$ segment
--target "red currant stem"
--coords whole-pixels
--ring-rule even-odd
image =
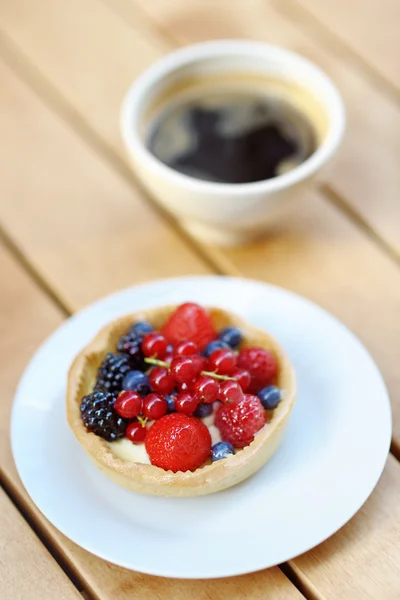
[[[201,371],[201,375],[207,376],[220,380],[230,380],[235,381],[237,380],[233,377],[218,374],[214,372],[206,371]],[[170,365],[170,363],[151,357],[149,358],[146,357],[144,360],[147,364],[155,365],[167,368],[169,369]]]
[[[216,379],[223,380],[229,380],[236,381],[236,379],[232,377],[224,375],[221,375],[214,372],[204,371],[202,371],[201,374],[205,376],[209,376]]]
[[[137,417],[138,422],[140,423],[142,427],[145,427],[147,423],[148,419],[147,417],[145,418],[139,415]]]
[[[168,368],[170,367],[170,363],[154,358],[147,358],[147,356],[144,360],[146,363],[163,367]]]

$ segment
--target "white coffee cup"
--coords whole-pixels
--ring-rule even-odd
[[[144,186],[157,201],[178,219],[187,230],[204,241],[225,245],[243,243],[261,235],[290,209],[301,195],[302,189],[335,152],[342,138],[345,124],[345,114],[341,97],[329,77],[315,65],[303,57],[285,49],[256,42],[236,40],[222,40],[192,45],[173,52],[154,64],[132,84],[123,102],[121,113],[121,131],[136,174]],[[311,120],[316,116],[323,124],[320,140],[314,153],[300,165],[285,173],[271,179],[249,183],[223,183],[206,181],[183,174],[167,166],[151,153],[146,144],[146,116],[163,96],[173,87],[190,78],[212,77],[237,73],[255,75],[294,86],[302,90],[318,107],[309,114]]]

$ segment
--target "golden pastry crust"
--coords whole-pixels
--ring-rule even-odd
[[[158,330],[177,306],[166,306],[143,311],[117,319],[103,328],[97,335],[78,355],[71,366],[68,377],[67,396],[67,416],[69,424],[76,437],[100,470],[117,483],[137,492],[163,496],[194,496],[213,493],[232,486],[252,475],[273,455],[282,440],[285,427],[296,397],[296,384],[294,371],[287,356],[275,340],[267,333],[250,325],[237,316],[224,310],[216,308],[208,309],[217,330],[230,326],[236,326],[242,331],[245,341],[243,346],[260,346],[273,352],[278,360],[279,374],[277,384],[284,392],[284,398],[273,412],[271,421],[256,435],[254,441],[248,446],[225,459],[204,466],[193,472],[178,472],[166,471],[153,465],[124,461],[114,456],[107,442],[98,436],[86,430],[80,415],[80,405],[82,397],[92,392],[98,368],[108,352],[114,351],[119,338],[128,331],[132,324],[140,320],[147,320]]]

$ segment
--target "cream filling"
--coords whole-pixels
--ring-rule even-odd
[[[145,447],[145,443],[136,444],[125,438],[107,444],[108,446],[114,456],[126,462],[133,462],[145,464],[151,464],[148,454]],[[211,436],[212,446],[218,442],[221,441],[221,436],[218,428],[214,424],[214,414],[202,419],[203,423],[208,427]]]

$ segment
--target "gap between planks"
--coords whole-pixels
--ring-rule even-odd
[[[134,176],[130,167],[110,145],[104,140],[57,90],[11,39],[0,28],[0,51],[4,59],[13,70],[45,103],[48,107],[60,117],[87,143],[91,149],[117,171],[130,186],[140,190],[143,197],[185,241],[214,273],[222,275],[243,276],[218,250],[200,242],[185,230],[164,207],[157,203]],[[390,246],[347,201],[345,197],[335,191],[329,183],[323,183],[319,189],[325,199],[332,203],[382,250],[400,266],[400,253]],[[137,6],[133,5],[135,13],[144,22],[173,49],[178,45],[176,41],[169,32],[151,19]],[[105,0],[99,0],[114,12],[124,22],[126,17],[118,6]],[[65,313],[65,308],[69,309],[47,282],[40,278],[54,296],[55,300],[60,302]],[[281,14],[290,18],[290,9],[283,8],[283,4],[274,1],[274,5]],[[293,6],[293,10],[305,11],[296,0],[286,0],[285,6]],[[27,264],[30,264],[29,258],[24,256],[16,244],[11,242],[15,249]]]
[[[356,50],[352,48],[330,27],[325,23],[307,7],[302,4],[300,0],[289,0],[281,1],[273,0],[274,8],[284,16],[296,21],[299,26],[301,19],[301,24],[308,28],[313,36],[326,42],[330,43],[334,52],[340,51],[344,54],[347,60],[351,60],[355,67],[359,69],[362,73],[372,84],[380,89],[384,90],[388,97],[397,104],[400,102],[400,93],[397,87],[387,78],[378,71],[360,54]]]
[[[194,238],[174,219],[172,215],[152,198],[143,188],[135,177],[127,162],[120,158],[117,152],[105,142],[102,138],[56,89],[46,77],[10,39],[0,27],[0,53],[5,62],[21,80],[25,82],[46,105],[50,110],[56,114],[99,156],[104,160],[135,190],[139,188],[143,197],[152,207],[201,259],[214,273],[223,275],[228,273],[222,256],[219,262],[215,260],[214,253]],[[29,258],[25,256],[15,243],[4,233],[8,247],[13,246],[25,263],[30,265]],[[64,302],[60,300],[64,312]],[[51,289],[50,285],[46,285]]]
[[[339,193],[328,183],[322,183],[317,189],[325,199],[334,205],[341,212],[381,249],[388,256],[395,261],[397,266],[400,266],[400,251],[398,252],[378,233],[374,230],[356,209],[347,201],[345,196]],[[136,3],[131,3],[130,8],[135,15],[149,26],[156,36],[160,37],[172,50],[182,46],[163,24],[149,17]],[[292,21],[296,16],[296,12],[309,11],[301,6],[298,0],[287,0],[280,2],[273,0],[273,6],[282,16]],[[243,276],[237,271],[232,272],[232,265],[226,265],[223,257],[220,253],[212,252],[212,261],[227,274],[235,276]],[[116,14],[122,21],[132,23],[128,15],[124,14],[120,4],[104,0],[99,0]],[[375,72],[364,60],[360,58],[363,67],[368,67],[373,78],[369,77],[373,85],[378,85],[381,78],[380,74]],[[340,44],[346,55],[353,52],[338,38],[333,40],[333,44]],[[316,31],[316,37],[323,37],[326,43],[324,31]],[[394,87],[397,102],[400,96]],[[335,37],[333,32],[327,30],[330,37]],[[321,23],[320,27],[325,30],[326,26]]]
[[[13,485],[0,467],[0,488],[5,494],[18,511],[26,523],[31,529],[56,562],[61,569],[71,582],[78,592],[82,595],[85,600],[95,600],[93,596],[86,590],[85,582],[79,576],[74,569],[70,568],[63,559],[61,554],[52,543],[51,538],[29,510],[29,506],[25,506],[24,503],[17,498],[17,492],[13,489]]]
[[[32,508],[32,504],[28,501],[20,494],[18,489],[0,468],[0,489],[2,489],[26,522],[57,563],[62,570],[85,600],[101,600],[99,596],[92,590],[89,587],[74,563],[66,557],[59,548],[57,544],[53,539],[51,533],[36,517]],[[303,596],[305,600],[325,600],[324,596],[318,592],[307,578],[302,579],[287,562],[277,566],[283,574]],[[210,599],[213,600],[211,596],[207,593]]]
[[[108,161],[117,172],[132,185],[137,186],[137,183],[125,162],[97,134],[77,112],[56,90],[20,50],[3,34],[0,42],[0,49],[6,61],[46,104],[75,130],[95,152]],[[51,535],[37,524],[29,505],[18,497],[18,493],[13,486],[0,472],[0,482],[10,499],[80,592],[86,585],[72,564],[66,565],[59,550],[53,546]],[[1,236],[7,247],[28,274],[39,286],[42,290],[58,307],[67,318],[73,312],[52,287],[47,283],[29,260],[19,249],[5,231],[0,231]],[[374,232],[348,205],[345,200],[327,184],[323,184],[320,189],[327,201],[332,202],[353,221],[387,254],[398,263],[400,257],[391,250],[383,239]],[[162,209],[145,193],[146,198],[169,223],[173,228],[177,230],[216,273],[240,275],[232,269],[232,265],[224,265],[224,261],[209,252],[194,240]],[[283,572],[308,600],[324,600],[320,594],[305,577],[286,563],[280,566]],[[399,461],[400,457],[399,447],[392,445],[392,451]],[[165,31],[158,31],[171,45],[171,39]],[[94,597],[85,590],[84,595],[89,598]]]
[[[23,80],[46,105],[75,131],[87,144],[94,151],[124,178],[131,187],[138,188],[138,184],[128,164],[97,133],[68,102],[10,38],[0,28],[0,52],[5,61],[22,81]],[[216,248],[209,247],[197,241],[174,220],[170,213],[166,211],[141,188],[142,195],[152,206],[187,243],[215,274],[243,277],[241,272]],[[322,183],[319,188],[320,195],[337,208],[380,248],[382,252],[393,260],[400,266],[400,253],[396,253],[382,237],[374,231],[364,219],[348,204],[343,196],[334,190],[330,184]],[[55,289],[42,275],[29,258],[0,225],[0,238],[36,283],[57,306],[65,317],[71,316],[74,311],[63,298],[61,292]],[[178,45],[175,39],[165,30],[134,5],[135,13],[152,28],[157,35],[161,35],[172,47]],[[400,446],[393,441],[391,450],[397,460],[400,460]],[[113,4],[113,10],[123,21],[127,17]],[[110,7],[108,0],[101,0],[106,5]],[[297,0],[286,0],[290,3],[297,2]]]
[[[133,187],[138,185],[127,164],[89,127],[87,123],[52,86],[45,77],[9,39],[7,35],[0,31],[0,52],[4,60],[12,69],[45,103],[48,107],[71,127],[93,150],[104,159]],[[91,600],[99,597],[88,586],[73,562],[67,559],[54,541],[50,531],[37,519],[29,502],[20,494],[18,489],[0,467],[0,486],[13,504],[41,542],[46,548],[83,597]],[[40,289],[57,307],[65,318],[71,317],[74,311],[62,297],[41,274],[29,258],[18,246],[6,230],[0,224],[0,239],[11,254]],[[204,252],[203,247],[175,222],[172,217],[143,192],[144,196],[170,224],[188,243],[215,273],[223,275],[241,275],[222,256],[216,261],[214,256]],[[324,600],[323,596],[308,596],[302,592],[306,600]],[[278,567],[283,571],[284,565]],[[289,565],[286,570],[290,571]]]
[[[43,276],[26,255],[21,250],[12,238],[0,224],[0,241],[21,266],[26,273],[31,278],[44,294],[48,296],[57,307],[65,318],[69,317],[73,314],[73,310],[61,296]]]
[[[356,209],[346,202],[345,198],[333,188],[331,184],[327,183],[321,183],[317,189],[326,200],[331,203],[340,211],[364,233],[368,237],[378,246],[382,252],[395,262],[396,266],[400,266],[400,251],[398,252],[381,236],[375,231]]]

